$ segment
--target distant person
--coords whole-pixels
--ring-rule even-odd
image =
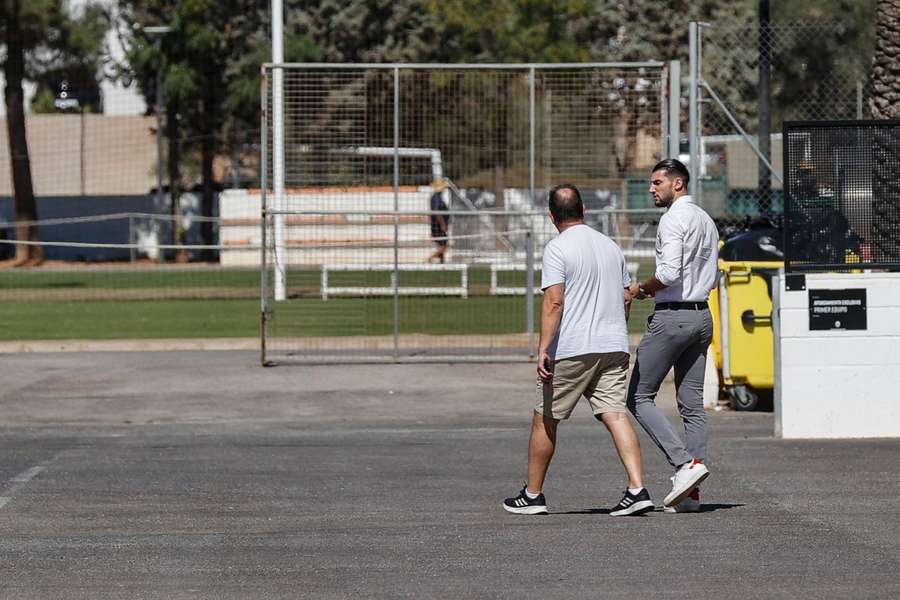
[[[542,279],[543,295],[537,372],[539,397],[534,410],[528,454],[527,482],[518,495],[503,502],[506,511],[521,514],[544,514],[548,512],[542,487],[555,448],[558,422],[568,418],[581,397],[587,398],[595,417],[605,425],[611,435],[627,475],[628,482],[624,497],[609,513],[614,516],[637,515],[653,510],[653,504],[642,480],[640,445],[626,409],[626,382],[629,363],[629,345],[626,323],[626,294],[630,280],[622,252],[613,241],[584,223],[584,207],[576,186],[565,184],[553,188],[549,195],[550,218],[560,234],[547,243],[543,254]]]
[[[666,159],[654,166],[650,179],[650,191],[656,206],[669,209],[661,216],[656,237],[656,266],[654,275],[644,281],[633,284],[629,290],[633,298],[656,297],[655,310],[648,320],[646,331],[639,345],[629,387],[628,405],[638,421],[676,470],[671,491],[663,500],[666,512],[696,512],[700,510],[699,484],[710,474],[705,462],[707,454],[707,420],[703,404],[703,389],[707,352],[712,337],[713,325],[707,299],[718,278],[717,254],[718,234],[714,222],[688,194],[689,174],[685,165],[675,159]],[[654,401],[663,379],[673,366],[677,401],[685,432],[684,444]]]
[[[436,246],[434,253],[429,257],[428,262],[438,262],[443,264],[445,261],[445,253],[448,246],[449,236],[449,215],[445,214],[434,214],[435,211],[448,211],[448,206],[444,199],[444,191],[447,187],[446,181],[439,179],[433,182],[431,187],[434,191],[430,200],[430,210],[434,211],[430,216],[431,236]]]

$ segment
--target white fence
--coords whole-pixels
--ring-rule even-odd
[[[406,296],[458,296],[462,298],[468,298],[468,264],[432,264],[416,265],[404,264],[400,265],[388,264],[379,265],[361,264],[340,264],[336,265],[321,265],[321,300],[326,300],[331,296],[391,296],[395,293]],[[364,272],[390,272],[390,286],[334,286],[329,284],[329,273],[337,271]],[[460,276],[459,286],[400,286],[398,272],[436,272],[457,272]]]

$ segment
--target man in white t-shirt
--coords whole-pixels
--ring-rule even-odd
[[[549,195],[550,218],[560,233],[544,248],[542,268],[543,295],[538,359],[539,397],[534,411],[528,455],[527,483],[518,496],[504,500],[504,509],[516,514],[544,514],[548,512],[542,487],[555,447],[558,422],[569,417],[581,397],[588,399],[594,415],[610,432],[628,478],[628,488],[619,504],[609,512],[613,516],[636,515],[653,510],[653,504],[642,482],[640,444],[629,419],[626,404],[626,384],[629,362],[626,316],[630,280],[622,252],[612,240],[585,224],[583,203],[576,186],[565,184],[553,188]]]

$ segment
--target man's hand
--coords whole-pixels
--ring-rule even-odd
[[[636,299],[640,300],[646,298],[640,292],[640,283],[633,283],[628,289],[628,293],[632,299]]]
[[[546,350],[539,351],[537,370],[539,378],[543,383],[551,383],[553,376],[553,362]]]
[[[644,288],[640,282],[632,284],[629,288],[629,291],[633,299],[641,300],[655,296],[655,291]]]

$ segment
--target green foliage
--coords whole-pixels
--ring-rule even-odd
[[[226,61],[224,72],[225,86],[223,124],[228,130],[255,130],[259,128],[260,110],[260,91],[261,65],[271,61],[271,25],[267,1],[251,3],[257,7],[232,14],[229,24],[230,32],[225,45]],[[284,57],[286,62],[314,62],[323,60],[323,52],[309,34],[290,27],[284,27]],[[286,4],[286,25],[290,20],[290,7],[292,3],[288,0]]]
[[[425,0],[285,0],[285,31],[307,36],[321,51],[321,60],[328,62],[431,62],[439,59],[441,46],[446,42],[441,32],[441,28],[434,15],[427,10]]]
[[[615,0],[598,0],[593,4],[594,10],[579,26],[579,38],[590,44],[593,60],[677,60],[688,61],[688,30],[690,21],[739,23],[744,24],[755,22],[757,0],[671,0],[667,2],[640,1],[622,2]]]
[[[441,38],[441,55],[449,62],[576,62],[590,59],[590,50],[579,41],[574,25],[593,16],[595,11],[590,2],[582,0],[437,0],[427,0],[428,9],[443,27]]]
[[[49,89],[42,89],[37,91],[31,102],[31,112],[38,114],[43,114],[56,112],[56,108],[54,105],[54,97],[52,93]]]
[[[19,37],[17,46],[25,54],[23,78],[38,84],[38,96],[34,108],[41,112],[55,112],[53,94],[56,83],[67,80],[83,95],[97,95],[100,71],[107,58],[104,37],[109,27],[109,15],[99,2],[90,2],[73,12],[63,0],[20,0],[18,10]],[[1,0],[0,5],[0,41],[7,50],[0,55],[0,63],[9,59],[8,31],[14,4],[11,0]]]

